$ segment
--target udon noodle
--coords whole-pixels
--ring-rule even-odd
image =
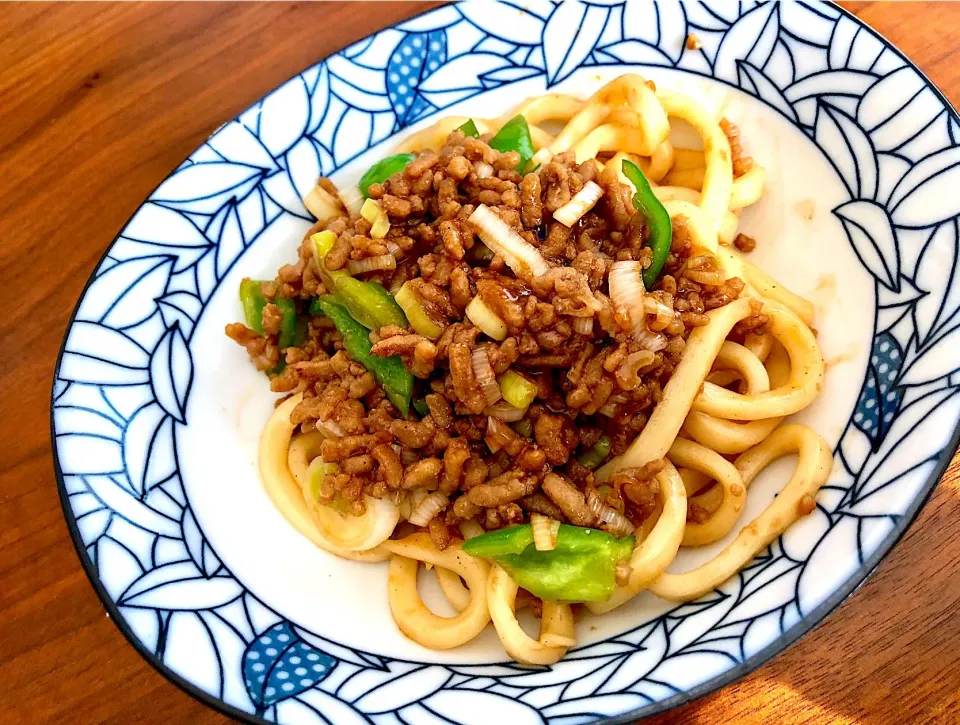
[[[648,490],[656,492],[649,513],[635,526],[635,545],[610,597],[584,603],[595,616],[610,611],[644,592],[672,601],[689,601],[719,587],[812,507],[832,468],[832,455],[829,445],[811,428],[783,421],[812,404],[823,385],[824,363],[812,328],[814,307],[755,266],[734,248],[741,210],[762,198],[765,171],[757,162],[735,179],[731,146],[718,118],[688,95],[659,89],[633,73],[611,81],[586,100],[558,93],[536,96],[502,118],[447,117],[407,137],[398,148],[399,153],[438,154],[471,120],[484,141],[518,115],[525,118],[533,145],[530,169],[571,151],[578,165],[593,159],[598,171],[613,169],[632,194],[635,188],[622,169],[624,160],[636,162],[675,226],[684,225],[694,257],[711,260],[718,278],[743,280],[740,296],[710,310],[689,330],[679,358],[639,434],[620,455],[611,456],[589,477],[588,487],[601,487],[620,471],[636,470],[657,462]],[[576,643],[574,602],[531,598],[500,563],[466,553],[461,542],[486,533],[491,516],[447,516],[452,538],[441,550],[423,522],[410,514],[429,497],[457,512],[455,493],[467,500],[465,488],[428,487],[417,497],[393,486],[365,489],[349,511],[318,501],[310,476],[330,435],[347,435],[319,423],[306,433],[294,415],[305,396],[295,389],[266,422],[260,445],[260,472],[270,499],[295,528],[319,547],[338,557],[366,563],[390,561],[386,576],[391,614],[404,635],[426,648],[442,650],[460,646],[475,638],[491,621],[508,655],[519,662],[540,665],[555,663]],[[768,506],[750,522],[741,521],[752,481],[774,460],[796,455],[793,474]],[[456,615],[442,618],[426,607],[416,590],[419,565],[432,567]],[[666,572],[682,547],[700,547],[722,540],[740,527],[737,534],[709,561],[685,573]],[[380,483],[391,481],[392,449],[408,472],[416,461],[407,442],[398,441],[374,451]],[[679,121],[693,127],[702,140],[702,149],[673,148],[670,126]],[[534,606],[540,618],[540,635],[534,640],[518,624],[516,613],[520,606]],[[736,335],[737,325],[761,310],[767,321],[758,334]],[[456,449],[448,447],[433,466],[434,481],[442,481]],[[504,251],[494,247],[521,280],[530,271]],[[603,296],[595,293],[587,301],[585,330]],[[651,305],[648,328],[659,313],[672,321],[677,312]],[[533,473],[530,486],[548,488],[549,474]],[[341,217],[348,215],[327,186]],[[480,161],[473,168],[481,178],[487,167]],[[523,520],[536,517],[528,507],[520,513]],[[525,456],[538,447],[524,442]],[[637,360],[654,358],[640,349]]]

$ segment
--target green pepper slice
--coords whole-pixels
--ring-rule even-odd
[[[524,418],[512,425],[513,429],[521,436],[527,438],[532,438],[534,433],[532,421],[526,418]]]
[[[281,320],[280,329],[278,337],[278,348],[282,350],[295,344],[297,317],[295,302],[291,299],[279,298],[274,302],[281,311]]]
[[[531,525],[515,526],[481,535],[465,541],[462,547],[468,554],[497,561],[519,585],[542,599],[569,601],[604,601],[612,595],[616,586],[616,566],[631,556],[635,543],[634,536],[618,539],[600,530],[562,524],[559,528],[556,548],[549,551],[538,551],[533,545],[533,534]]]
[[[534,154],[532,138],[526,120],[522,115],[518,115],[506,123],[489,142],[490,147],[502,153],[513,151],[519,152],[521,160],[515,170],[521,173]]]
[[[650,232],[650,244],[653,254],[652,263],[642,274],[644,287],[649,291],[657,280],[670,251],[672,239],[672,223],[668,212],[656,196],[642,172],[635,164],[628,160],[623,160],[622,171],[636,188],[633,203],[636,210],[645,216]]]
[[[342,270],[331,271],[327,268],[324,259],[337,239],[331,231],[323,231],[311,237],[323,281],[330,291],[336,294],[340,301],[360,324],[372,330],[387,325],[408,326],[408,322],[403,310],[391,294],[379,284],[355,279]],[[315,310],[311,307],[312,314],[323,314]]]
[[[239,295],[244,311],[244,315],[247,326],[259,334],[263,334],[262,312],[267,303],[261,289],[261,281],[246,278],[241,281],[239,289]]]
[[[462,132],[465,137],[478,138],[480,134],[478,129],[473,119],[468,119],[467,121],[456,129]]]
[[[298,347],[302,347],[307,342],[308,334],[309,318],[305,315],[297,316],[294,332],[294,339],[293,346]]]
[[[381,184],[395,174],[403,170],[405,166],[417,157],[413,154],[406,153],[392,155],[385,158],[373,165],[361,178],[358,185],[362,195],[365,199],[369,197],[369,187],[375,183]]]
[[[346,308],[333,296],[317,297],[311,305],[311,313],[315,307],[320,313],[331,319],[342,337],[345,350],[352,359],[361,364],[372,373],[388,397],[404,417],[408,415],[413,389],[413,376],[405,368],[399,356],[383,358],[371,354],[372,345],[369,339],[369,330],[354,319]]]
[[[584,453],[578,458],[578,462],[583,466],[591,470],[596,468],[605,461],[611,450],[611,439],[607,436],[603,434],[592,448]]]
[[[418,414],[424,417],[430,413],[430,410],[426,402],[424,397],[418,397],[413,399],[413,406]]]
[[[389,292],[377,283],[362,281],[349,276],[342,276],[335,279],[335,288],[337,296],[357,322],[369,329],[377,329],[390,324],[405,328],[409,325],[403,310]]]

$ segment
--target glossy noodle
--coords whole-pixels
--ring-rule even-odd
[[[365,563],[390,561],[384,578],[392,617],[404,635],[425,648],[443,650],[466,645],[492,623],[507,655],[524,665],[553,665],[578,643],[573,604],[580,601],[596,617],[642,595],[687,602],[720,587],[799,518],[810,511],[833,466],[830,446],[813,430],[784,420],[813,404],[823,386],[825,367],[812,325],[815,308],[736,251],[740,210],[762,199],[766,173],[758,162],[734,158],[728,125],[691,96],[658,88],[634,73],[606,83],[586,100],[556,92],[532,98],[501,118],[447,117],[406,137],[393,156],[373,167],[356,190],[340,191],[324,179],[306,201],[319,220],[304,240],[300,261],[243,297],[248,327],[228,329],[284,398],[263,429],[259,458],[262,481],[273,504],[301,534],[332,555]],[[768,506],[750,522],[742,520],[752,481],[774,460],[790,454],[798,459],[792,473]],[[416,587],[420,566],[432,568],[455,616],[440,617],[423,602]],[[681,550],[727,539],[730,543],[710,560],[684,573],[666,571]],[[675,148],[670,125],[679,120],[694,127],[703,149]],[[541,622],[535,638],[517,623],[520,608],[530,608]],[[294,342],[293,319],[302,319],[307,341]]]

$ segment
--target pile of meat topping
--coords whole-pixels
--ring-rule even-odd
[[[226,334],[245,347],[258,369],[275,371],[270,384],[274,392],[304,394],[291,417],[302,432],[323,432],[322,457],[339,468],[322,480],[321,502],[346,502],[356,514],[364,510],[364,495],[394,498],[410,523],[397,528],[400,534],[415,524],[427,528],[438,547],[449,545],[459,522],[473,518],[488,530],[529,520],[531,512],[624,536],[656,509],[659,462],[620,471],[601,485],[592,472],[610,457],[623,453],[646,424],[683,352],[690,331],[707,322],[706,312],[735,300],[744,288],[741,279],[724,279],[713,256],[695,253],[683,219],[674,219],[671,251],[656,284],[629,308],[611,301],[611,269],[619,262],[636,277],[652,263],[645,217],[634,209],[631,190],[611,167],[602,169],[593,160],[577,165],[571,153],[560,154],[531,173],[519,174],[517,152],[499,153],[482,140],[455,131],[438,154],[428,149],[383,183],[371,185],[368,192],[389,219],[389,232],[377,239],[367,218],[346,213],[315,225],[305,237],[296,262],[280,268],[274,281],[259,285],[267,303],[262,312],[263,335],[241,323],[227,325]],[[395,324],[369,330],[372,356],[398,356],[415,379],[410,412],[403,418],[370,370],[347,355],[342,336],[328,316],[310,315],[303,343],[280,350],[281,298],[295,300],[299,316],[306,316],[312,299],[331,292],[322,279],[341,269],[396,294],[404,286],[439,332],[435,339]],[[490,210],[546,262],[545,268],[509,253],[505,259],[483,243],[477,209]],[[569,227],[552,217],[591,181],[603,192],[598,202]],[[532,402],[520,409],[503,399],[503,375],[531,388]],[[486,314],[505,328],[493,338],[466,308],[478,297]],[[767,320],[758,304],[754,315],[738,324],[731,339],[761,331]],[[319,263],[310,236],[326,229],[336,236],[332,247]],[[336,188],[323,178],[319,185],[335,196]]]

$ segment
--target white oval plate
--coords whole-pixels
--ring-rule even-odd
[[[958,116],[936,89],[894,48],[843,10],[817,3],[535,2],[444,6],[371,36],[293,78],[219,130],[156,189],[106,252],[76,308],[57,366],[52,412],[57,473],[64,511],[81,559],[114,622],[153,667],[205,703],[248,722],[414,724],[623,722],[679,705],[746,673],[805,633],[855,588],[901,536],[935,485],[957,445],[960,287],[957,278],[960,149]],[[256,474],[256,442],[275,397],[222,327],[242,315],[235,293],[240,278],[268,274],[292,257],[310,218],[300,201],[320,174],[353,180],[402,135],[448,113],[494,115],[548,89],[586,95],[607,79],[635,69],[664,86],[683,90],[740,124],[746,148],[769,172],[765,198],[743,215],[743,230],[760,241],[755,261],[817,305],[816,329],[829,367],[824,393],[801,417],[835,445],[836,465],[813,514],[800,521],[737,577],[697,602],[675,607],[646,594],[613,613],[578,624],[578,647],[554,667],[529,669],[507,661],[492,631],[451,653],[425,650],[401,636],[387,610],[385,568],[336,560],[300,537],[269,504]],[[780,462],[753,485],[746,517],[759,513],[788,475],[790,462]],[[724,545],[683,553],[671,568],[688,568]],[[689,32],[701,39],[701,50],[684,50]]]

